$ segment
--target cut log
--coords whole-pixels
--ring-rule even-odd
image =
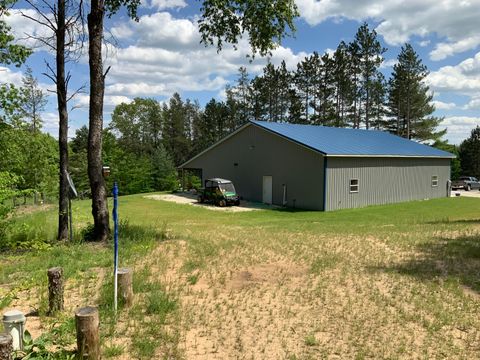
[[[64,288],[63,269],[60,267],[51,268],[47,271],[48,281],[49,303],[49,309],[48,314],[51,315],[55,314],[58,311],[62,311],[64,308]]]
[[[75,314],[76,326],[78,359],[96,360],[100,359],[100,348],[99,325],[99,316],[97,307],[87,307],[79,308]]]
[[[13,351],[13,339],[11,335],[9,334],[4,333],[0,333],[0,360],[9,360],[13,359],[12,355]]]
[[[127,268],[119,268],[117,274],[118,286],[119,296],[121,303],[126,307],[130,307],[133,302],[133,295],[132,280],[133,276],[131,270]]]

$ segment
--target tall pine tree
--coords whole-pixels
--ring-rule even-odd
[[[372,93],[377,85],[377,80],[379,71],[379,67],[383,61],[383,53],[387,50],[381,46],[381,45],[377,38],[377,34],[375,30],[370,30],[367,23],[364,23],[357,31],[354,42],[357,44],[355,54],[358,58],[356,62],[359,64],[359,72],[361,76],[360,83],[360,92],[362,105],[362,112],[360,112],[365,128],[369,129],[371,125],[371,119],[375,112],[375,107],[372,103]]]
[[[405,44],[401,49],[398,59],[398,63],[394,65],[392,76],[389,82],[388,97],[388,107],[390,118],[388,129],[400,136],[410,139],[416,139],[421,141],[430,140],[439,140],[446,132],[446,130],[437,130],[442,120],[442,119],[430,115],[436,110],[432,102],[433,97],[424,81],[428,73],[427,67],[422,62],[418,55],[410,44]]]
[[[163,144],[167,152],[172,155],[174,163],[178,166],[186,160],[190,152],[190,143],[186,129],[186,107],[179,94],[175,93],[170,100],[168,106],[166,103],[163,108]]]

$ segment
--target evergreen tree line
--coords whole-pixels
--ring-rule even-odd
[[[390,78],[387,80],[380,70],[386,50],[378,41],[376,32],[365,23],[358,30],[353,41],[348,44],[342,41],[334,52],[320,55],[316,52],[300,61],[295,70],[289,72],[284,61],[278,66],[268,63],[260,75],[250,79],[245,68],[240,68],[236,85],[226,89],[227,99],[223,102],[211,101],[204,110],[210,114],[207,128],[236,128],[250,120],[255,120],[384,130],[409,139],[415,139],[420,141],[439,140],[446,132],[437,128],[443,119],[431,116],[435,109],[432,103],[433,95],[424,81],[429,72],[418,55],[410,44],[406,44],[402,47]]]

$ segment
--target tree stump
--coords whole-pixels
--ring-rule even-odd
[[[99,325],[99,316],[97,307],[87,307],[79,308],[75,314],[76,326],[78,359],[96,360],[100,360],[100,348]]]
[[[0,360],[10,360],[12,359],[13,347],[13,339],[11,335],[9,334],[4,333],[0,333]]]
[[[133,297],[132,278],[133,278],[131,269],[126,268],[120,268],[117,273],[118,287],[119,296],[120,300],[125,307],[130,307],[133,302]]]
[[[60,267],[51,268],[47,271],[48,281],[49,303],[49,309],[48,314],[51,315],[58,311],[62,311],[64,308],[64,290],[63,269]]]

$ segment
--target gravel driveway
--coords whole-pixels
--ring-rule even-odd
[[[240,206],[234,206],[220,207],[210,204],[201,204],[197,202],[197,198],[196,194],[188,193],[177,193],[175,194],[162,194],[148,195],[144,196],[144,198],[156,200],[168,201],[173,202],[180,204],[188,204],[194,206],[202,207],[211,210],[216,211],[237,212],[254,211],[275,208],[265,204],[249,202],[241,200]]]
[[[455,197],[459,195],[455,195],[457,194],[461,194],[459,196],[462,197],[473,197],[480,198],[480,191],[478,190],[464,191],[466,190],[456,190],[451,192],[451,197]]]

